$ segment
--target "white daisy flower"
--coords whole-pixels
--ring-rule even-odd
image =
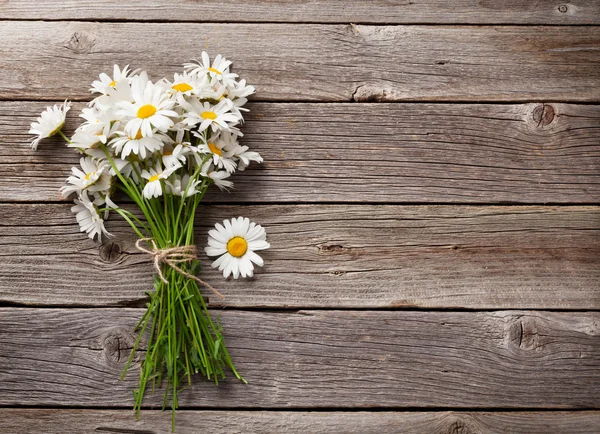
[[[132,103],[133,101],[130,79],[121,79],[113,86],[108,86],[106,93],[94,99],[90,104],[97,106],[103,109],[115,109],[119,103]]]
[[[162,86],[154,84],[148,80],[147,75],[144,73],[139,76],[136,76],[132,79],[131,88],[133,103],[118,103],[121,108],[117,115],[125,116],[129,118],[125,126],[125,131],[131,136],[136,136],[140,130],[143,137],[152,137],[155,128],[159,131],[165,132],[175,124],[171,117],[178,117],[177,113],[171,109],[176,101],[169,99],[169,95]]]
[[[181,177],[175,173],[173,182],[165,181],[166,185],[167,192],[168,192],[174,195],[181,196],[189,197],[200,192],[195,188],[202,182],[199,180],[195,180],[190,177],[188,173]]]
[[[115,89],[117,82],[118,82],[124,79],[128,79],[128,77],[131,72],[128,67],[128,65],[121,70],[118,65],[115,64],[113,68],[113,77],[111,77],[105,73],[101,73],[99,76],[100,80],[97,80],[92,83],[92,87],[89,92],[96,93],[107,94],[110,88]]]
[[[195,133],[195,135],[202,139],[205,143],[200,143],[197,148],[199,152],[206,154],[210,154],[214,165],[219,168],[225,169],[229,173],[233,173],[236,168],[236,162],[231,157],[233,156],[233,152],[229,151],[227,147],[229,143],[228,139],[231,135],[220,134],[215,140],[213,139],[206,141],[204,136]]]
[[[240,110],[248,111],[249,110],[241,107],[246,104],[248,100],[247,97],[255,93],[255,89],[254,86],[246,85],[246,81],[247,80],[243,79],[232,88],[228,90],[228,97],[234,104]]]
[[[110,177],[107,173],[109,166],[108,161],[96,161],[88,157],[80,158],[80,163],[81,169],[72,166],[72,175],[67,178],[67,181],[70,185],[63,186],[60,191],[65,198],[75,192],[79,193],[83,190],[87,190],[91,192],[104,191],[110,189]]]
[[[31,127],[28,134],[33,134],[39,136],[31,142],[31,146],[35,151],[39,143],[42,139],[52,137],[60,131],[64,124],[67,112],[68,112],[72,104],[67,100],[61,105],[55,105],[52,107],[47,107],[36,120],[36,122],[31,123]]]
[[[186,155],[192,152],[187,148],[180,144],[179,144],[173,148],[172,146],[164,146],[162,153],[162,161],[165,167],[168,168],[176,166],[180,166],[186,162]]]
[[[232,62],[227,60],[219,54],[215,58],[211,66],[209,54],[203,51],[201,55],[202,61],[195,60],[191,63],[185,63],[184,68],[189,69],[194,74],[203,75],[208,74],[212,80],[217,80],[221,82],[225,85],[229,85],[235,82],[238,75],[234,73],[230,73],[229,68]]]
[[[173,94],[180,93],[187,96],[190,95],[196,95],[205,89],[208,85],[208,79],[204,76],[199,76],[195,74],[189,74],[187,71],[182,74],[174,73],[174,79],[172,83],[166,80],[165,81],[168,92]]]
[[[112,124],[108,123],[104,125],[96,124],[84,124],[78,127],[71,139],[71,143],[67,143],[67,147],[82,149],[94,149],[99,148],[100,144],[104,144],[113,136],[117,133],[120,127],[119,123],[116,122]]]
[[[226,279],[231,273],[234,279],[240,277],[252,277],[254,268],[253,263],[259,266],[263,266],[263,260],[255,251],[269,248],[270,244],[266,240],[266,233],[263,227],[252,222],[247,218],[241,217],[223,221],[223,225],[216,223],[215,228],[209,231],[208,245],[205,249],[207,256],[220,256],[212,264],[212,268],[218,268]]]
[[[108,236],[112,235],[107,232],[104,226],[104,222],[97,209],[95,204],[89,199],[86,192],[82,192],[78,199],[73,200],[76,205],[71,208],[71,211],[76,214],[76,219],[79,224],[81,232],[86,232],[91,239],[98,235],[98,240],[101,241],[102,233]]]
[[[156,151],[160,150],[163,146],[163,142],[156,135],[152,137],[143,137],[140,131],[138,130],[137,134],[133,137],[123,132],[117,132],[117,137],[110,141],[110,145],[115,148],[115,152],[125,158],[132,153],[144,160],[148,154],[149,155]]]
[[[258,152],[253,151],[249,151],[248,146],[243,146],[237,143],[231,152],[235,158],[238,158],[237,169],[240,171],[244,171],[247,166],[253,161],[258,163],[262,163],[263,159]]]
[[[150,168],[150,171],[142,170],[141,177],[148,180],[143,190],[143,195],[146,199],[150,199],[154,197],[162,196],[163,192],[162,190],[162,186],[160,181],[165,179],[169,177],[174,171],[181,167],[181,165],[175,166],[168,169],[163,170],[160,165],[156,165],[155,168]]]
[[[226,179],[232,175],[224,170],[219,170],[221,171],[214,170],[214,166],[212,165],[212,161],[208,161],[202,166],[200,174],[202,176],[211,179],[218,188],[222,190],[226,190],[233,187],[233,182]]]
[[[233,105],[230,100],[226,99],[220,101],[217,105],[213,105],[208,102],[202,102],[196,99],[185,100],[180,94],[177,98],[179,104],[187,111],[184,114],[184,121],[187,125],[192,126],[199,124],[198,131],[201,132],[212,126],[213,133],[221,129],[228,130],[240,121],[240,118],[231,112]]]

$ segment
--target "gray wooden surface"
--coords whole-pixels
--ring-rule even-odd
[[[220,202],[325,202],[432,203],[587,203],[600,201],[600,108],[596,105],[559,104],[377,104],[253,103],[250,108],[242,142],[263,154],[265,162],[234,178],[235,188],[229,193],[214,193],[207,199]],[[0,199],[4,201],[62,201],[58,190],[70,172],[70,166],[78,162],[79,155],[66,151],[59,140],[44,142],[35,153],[26,147],[28,124],[47,102],[0,102],[0,155],[6,169],[0,172]],[[67,131],[73,131],[82,104],[76,104],[71,113]]]
[[[488,1],[458,0],[450,2],[443,0],[430,0],[426,2],[409,1],[361,0],[334,0],[326,2],[318,0],[288,0],[284,2],[275,2],[267,0],[253,0],[235,1],[219,0],[203,3],[200,9],[196,3],[185,0],[172,0],[167,3],[160,0],[136,0],[124,2],[116,0],[65,0],[58,2],[51,0],[39,0],[34,3],[26,0],[11,0],[0,4],[0,19],[63,20],[67,19],[90,20],[104,19],[111,20],[144,21],[149,20],[202,22],[271,22],[376,23],[485,24],[600,24],[600,5],[594,0],[578,0],[567,4],[549,0],[528,1],[520,0]]]
[[[113,217],[107,226],[115,236],[98,245],[81,234],[66,202],[57,192],[77,158],[50,139],[35,153],[28,146],[27,126],[49,102],[78,99],[66,125],[72,132],[92,79],[115,63],[148,69],[155,78],[178,71],[179,65],[206,50],[232,58],[235,71],[257,87],[244,128],[244,142],[262,153],[266,162],[234,177],[236,188],[231,194],[212,193],[198,215],[197,245],[204,246],[207,228],[221,218],[245,215],[266,226],[272,248],[264,254],[266,264],[252,280],[223,281],[202,257],[203,276],[227,295],[223,302],[206,295],[215,317],[219,314],[234,361],[249,382],[246,386],[228,379],[217,388],[198,379],[181,396],[178,433],[600,433],[600,161],[600,3],[594,0],[565,2],[537,1],[288,1],[88,1],[0,1],[0,428],[0,434],[109,433],[150,434],[170,432],[170,415],[159,411],[160,396],[149,397],[139,422],[130,411],[136,369],[121,383],[118,378],[135,336],[132,331],[151,285],[152,265],[133,248],[134,238],[124,223]]]
[[[600,99],[600,49],[600,30],[594,26],[552,27],[536,26],[408,26],[281,24],[112,23],[78,22],[6,21],[0,28],[0,99],[40,99],[89,98],[88,85],[77,86],[73,83],[88,83],[98,70],[111,68],[114,62],[124,65],[135,61],[135,66],[149,70],[157,78],[172,74],[179,65],[204,49],[214,53],[227,53],[227,57],[235,60],[235,68],[260,90],[254,100],[285,101],[481,101],[574,101],[591,102]]]
[[[203,411],[183,410],[178,413],[177,432],[183,434],[245,434],[249,433],[264,434],[360,434],[368,432],[383,434],[446,434],[451,433],[534,434],[554,432],[585,434],[597,434],[600,423],[600,411],[516,412],[464,412],[460,411],[420,412],[361,411],[357,412],[299,411]],[[0,430],[14,434],[30,434],[37,431],[46,434],[105,434],[109,433],[132,434],[150,434],[165,433],[170,430],[170,415],[152,410],[142,411],[142,418],[138,421],[132,421],[131,411],[113,410],[0,409]]]
[[[304,310],[293,312],[221,311],[213,311],[220,315],[231,356],[249,384],[230,378],[218,385],[199,380],[178,395],[180,407],[227,408],[243,407],[284,408],[388,408],[409,407],[578,409],[596,407],[600,399],[600,312],[570,313],[514,311],[477,312],[431,312]],[[3,332],[0,405],[54,405],[119,407],[133,405],[131,390],[138,382],[134,368],[122,382],[119,378],[135,336],[131,331],[143,313],[142,309],[115,308],[97,309],[20,309],[0,308],[0,328]],[[162,406],[162,394],[147,396],[146,405]]]
[[[412,307],[596,309],[600,309],[600,206],[563,207],[533,206],[412,206],[320,205],[279,205],[201,206],[197,222],[197,244],[206,245],[207,231],[214,222],[236,215],[248,216],[266,226],[272,248],[262,254],[269,266],[259,270],[253,280],[224,281],[217,270],[210,268],[210,259],[202,256],[203,276],[227,295],[223,301],[207,293],[211,306],[250,307],[300,307],[391,308]],[[147,257],[135,248],[135,237],[128,225],[115,217],[106,225],[114,237],[100,244],[82,236],[67,204],[0,204],[0,215],[5,216],[0,226],[0,236],[5,242],[0,259],[0,302],[34,305],[108,305],[143,306],[154,269]]]

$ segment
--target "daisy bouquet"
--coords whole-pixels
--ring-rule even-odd
[[[134,392],[134,407],[138,417],[145,392],[164,385],[164,408],[170,403],[173,414],[178,405],[178,392],[185,383],[191,383],[191,375],[199,373],[218,384],[227,368],[240,380],[246,382],[236,370],[224,342],[220,324],[212,320],[199,289],[204,286],[222,298],[218,291],[198,277],[199,264],[194,243],[194,221],[197,207],[210,185],[226,190],[234,186],[229,178],[236,170],[242,171],[252,162],[262,162],[261,156],[238,142],[246,99],[255,89],[229,70],[231,62],[218,55],[211,64],[208,54],[203,52],[201,60],[184,64],[184,71],[175,74],[172,81],[165,78],[153,83],[144,71],[130,71],[127,66],[122,69],[115,65],[112,77],[103,72],[90,90],[97,95],[80,114],[84,120],[70,139],[61,131],[70,102],[47,108],[32,126],[30,132],[36,136],[31,145],[36,150],[39,140],[56,135],[62,136],[70,147],[81,154],[80,167],[73,167],[61,194],[74,198],[73,212],[81,228],[91,238],[110,236],[103,223],[110,213],[117,213],[131,226],[139,238],[136,247],[154,261],[156,272],[146,311],[137,326],[139,334],[123,374],[127,372],[144,332],[149,336],[145,357],[140,366],[139,386]],[[218,257],[213,263],[227,277],[253,276],[253,263],[262,266],[263,261],[254,251],[269,248],[264,229],[244,217],[225,221],[210,232],[206,254]],[[113,200],[119,190],[137,205],[143,217],[117,205]]]

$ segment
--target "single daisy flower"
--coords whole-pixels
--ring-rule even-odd
[[[161,165],[156,165],[155,168],[150,168],[150,171],[142,170],[141,177],[148,180],[142,192],[143,196],[147,199],[150,199],[154,197],[158,197],[163,195],[161,180],[165,180],[167,178],[176,170],[182,166],[178,165],[164,170],[159,166]]]
[[[178,117],[177,113],[171,109],[176,102],[169,98],[169,94],[165,91],[163,87],[148,80],[147,75],[143,73],[132,78],[131,88],[133,103],[119,103],[121,110],[116,114],[130,118],[125,125],[125,131],[131,136],[135,136],[139,131],[143,137],[151,137],[156,129],[161,132],[165,132],[175,124],[171,117]]]
[[[217,223],[214,229],[209,231],[208,245],[205,249],[207,256],[220,256],[212,264],[212,268],[217,268],[222,271],[225,278],[232,274],[234,279],[240,277],[252,277],[254,268],[253,263],[259,266],[263,266],[263,259],[255,251],[266,249],[271,246],[266,240],[266,233],[263,227],[252,222],[247,218],[240,217],[222,221],[223,225]]]
[[[47,107],[36,120],[36,122],[31,123],[31,127],[28,134],[33,134],[39,136],[31,142],[31,146],[35,151],[39,143],[42,139],[51,137],[58,133],[64,125],[66,117],[66,114],[69,110],[72,104],[67,100],[61,105],[55,105],[52,107]]]
[[[233,63],[220,55],[220,54],[216,56],[212,64],[211,64],[209,54],[203,51],[201,55],[202,62],[195,60],[191,63],[185,63],[184,68],[191,70],[192,73],[201,76],[208,74],[211,80],[217,80],[226,85],[234,83],[238,75],[229,71],[229,66]]]
[[[201,180],[191,178],[187,173],[181,177],[177,174],[173,175],[174,179],[172,183],[169,180],[165,181],[166,185],[166,191],[174,195],[189,197],[200,192],[196,188],[200,183],[201,185]]]
[[[211,138],[208,142],[203,135],[194,133],[198,137],[204,142],[199,144],[197,147],[199,152],[210,155],[215,166],[215,167],[224,169],[229,173],[233,173],[236,168],[236,162],[231,157],[233,156],[233,152],[229,151],[227,147],[229,143],[227,139],[230,135],[220,135],[215,139]]]
[[[204,76],[200,76],[186,72],[182,74],[175,73],[173,82],[165,81],[167,91],[172,94],[180,93],[186,96],[195,95],[204,90],[208,84],[208,79]]]
[[[262,163],[263,159],[258,152],[253,151],[249,151],[248,146],[243,146],[238,143],[237,142],[232,151],[233,156],[239,160],[237,164],[237,169],[240,171],[244,171],[247,166],[253,161],[258,163]]]
[[[226,99],[220,101],[217,105],[213,105],[208,102],[203,102],[193,98],[186,101],[180,94],[177,98],[179,103],[186,111],[183,116],[187,125],[192,126],[199,124],[198,132],[202,132],[211,126],[214,133],[221,129],[228,130],[240,121],[240,118],[231,112],[233,105],[230,100]]]
[[[186,155],[192,152],[187,148],[180,144],[174,147],[167,145],[164,146],[162,152],[162,161],[165,167],[168,168],[176,166],[180,166],[186,162]]]
[[[156,135],[152,137],[143,137],[139,130],[134,136],[132,136],[124,132],[117,132],[115,138],[110,141],[110,145],[115,148],[115,153],[120,154],[123,159],[133,153],[143,159],[154,152],[159,150],[163,147],[163,143]]]
[[[97,161],[88,157],[80,158],[80,163],[81,169],[72,166],[72,175],[67,178],[67,181],[70,185],[63,186],[60,191],[65,198],[75,192],[79,193],[83,190],[87,190],[91,192],[110,190],[111,182],[110,177],[107,173],[109,168],[109,163],[106,161]]]
[[[233,88],[229,89],[227,96],[239,110],[248,111],[250,110],[241,107],[246,104],[248,100],[247,97],[255,93],[255,89],[254,86],[246,85],[246,80],[244,79],[238,82]]]
[[[218,188],[222,190],[226,190],[233,187],[233,182],[226,179],[232,175],[224,170],[214,170],[214,166],[212,165],[212,161],[208,161],[202,166],[201,170],[200,175],[211,180]]]
[[[131,72],[127,65],[121,70],[118,65],[115,64],[113,67],[113,77],[111,77],[107,74],[103,72],[99,76],[100,80],[97,80],[92,83],[92,87],[89,92],[96,93],[107,94],[110,88],[114,89],[119,81],[126,79],[128,79]]]
[[[76,214],[76,219],[79,224],[81,233],[85,231],[92,240],[97,235],[100,242],[103,234],[110,236],[111,234],[107,232],[104,226],[104,222],[98,211],[96,206],[89,198],[86,192],[82,192],[78,199],[74,199],[75,206],[71,207],[71,211]]]

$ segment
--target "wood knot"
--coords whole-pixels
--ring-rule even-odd
[[[535,124],[538,128],[542,128],[552,123],[555,117],[555,110],[551,105],[547,104],[540,104],[542,105],[537,105],[534,109],[532,113],[533,120]]]
[[[79,31],[75,31],[65,46],[68,49],[78,54],[82,54],[89,53],[95,44],[95,38],[89,34]]]
[[[340,253],[345,251],[348,250],[341,245],[337,244],[333,244],[331,245],[324,245],[318,246],[319,251],[327,253]]]
[[[508,338],[512,344],[522,350],[533,351],[531,350],[537,351],[541,350],[542,345],[540,345],[540,338],[535,318],[531,317],[522,316],[516,318],[509,323]]]
[[[114,263],[118,261],[122,256],[122,251],[120,246],[117,242],[109,241],[100,246],[99,254],[102,261],[109,263]]]
[[[568,12],[568,6],[566,4],[562,4],[558,6],[558,11],[562,13],[564,13]]]
[[[475,433],[467,424],[465,421],[459,420],[455,420],[455,421],[451,423],[447,430],[447,434],[471,434]]]
[[[121,365],[125,363],[129,357],[135,341],[135,337],[129,332],[116,328],[114,329],[110,329],[104,336],[101,341],[104,357],[109,364],[116,365]]]

